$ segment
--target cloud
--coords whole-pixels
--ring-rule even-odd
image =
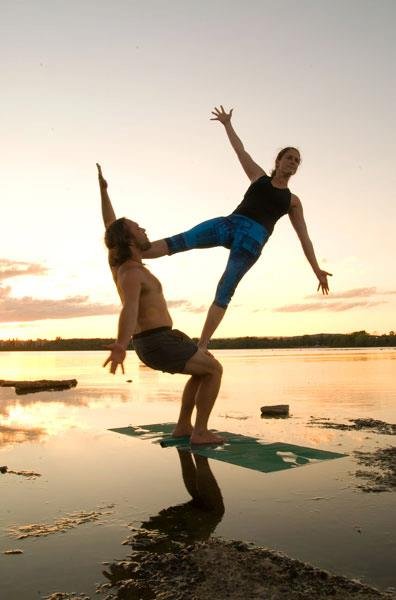
[[[48,299],[40,299],[29,297],[15,298],[11,296],[11,287],[7,286],[3,287],[0,284],[0,323],[19,323],[52,319],[63,319],[111,314],[117,313],[121,308],[116,305],[106,305],[98,303],[90,303],[87,296],[73,296],[58,300]],[[23,275],[31,275],[38,276],[47,274],[47,268],[39,264],[0,258],[0,281]],[[190,313],[203,313],[208,309],[204,306],[194,306],[188,299],[178,299],[167,302],[169,308],[177,308]]]
[[[14,298],[10,296],[11,287],[0,287],[0,323],[27,322],[54,319],[63,319],[114,314],[118,313],[120,309],[120,305],[93,303],[89,302],[88,296],[75,296],[57,300],[49,299],[39,299],[30,297]],[[169,308],[178,308],[184,311],[192,313],[201,313],[207,310],[205,306],[195,306],[188,301],[182,299],[167,302]]]
[[[363,301],[347,303],[339,302],[330,302],[324,301],[320,303],[297,304],[287,305],[273,309],[276,312],[302,312],[324,310],[335,312],[340,312],[350,310],[359,307],[371,308],[388,302],[384,301],[368,302]]]
[[[0,322],[4,323],[27,322],[51,319],[62,319],[113,314],[119,312],[119,306],[88,302],[88,296],[80,296],[68,297],[58,300],[33,298],[28,296],[20,298],[11,297],[11,287],[0,285]],[[21,261],[15,261],[3,258],[0,262],[0,281],[16,277],[29,275],[38,276],[47,274],[47,268],[40,264]]]
[[[119,306],[115,305],[108,305],[96,303],[90,303],[87,296],[80,296],[68,297],[59,300],[47,299],[38,299],[30,297],[14,298],[10,296],[10,287],[0,288],[0,322],[18,322],[33,321],[53,319],[63,319],[111,314],[116,314],[119,310]]]
[[[42,265],[35,263],[31,263],[18,261],[14,261],[7,259],[0,259],[0,281],[18,276],[35,275],[35,276],[47,274],[48,269]]]
[[[194,306],[190,301],[183,299],[179,299],[181,300],[171,300],[167,302],[168,307],[171,308],[178,308],[184,311],[194,313],[199,313],[206,312],[207,308],[203,305],[199,306]]]
[[[376,287],[369,287],[365,288],[357,288],[336,293],[331,292],[330,296],[325,296],[318,294],[306,296],[305,299],[327,300],[331,301],[335,299],[357,298],[368,297],[379,295],[391,295],[396,294],[396,291],[378,291]]]
[[[7,298],[9,295],[11,291],[11,288],[9,287],[1,287],[1,284],[0,287],[0,304],[2,300],[2,299]]]
[[[295,304],[287,305],[275,308],[273,312],[302,312],[324,310],[335,312],[340,312],[354,309],[355,308],[371,308],[383,304],[388,303],[388,300],[361,300],[359,299],[371,298],[377,296],[396,295],[396,290],[386,290],[382,291],[377,289],[377,287],[363,287],[361,288],[356,288],[336,293],[332,292],[328,295],[317,294],[305,296],[305,299],[316,300],[314,302],[303,304]],[[352,302],[340,302],[337,300],[344,300],[346,299],[357,299]]]

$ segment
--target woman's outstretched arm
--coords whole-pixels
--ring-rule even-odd
[[[289,211],[289,218],[299,238],[305,255],[319,281],[317,290],[322,289],[322,294],[328,294],[329,290],[327,277],[333,275],[325,271],[320,268],[316,258],[313,246],[308,234],[307,227],[305,221],[301,202],[297,196],[292,195],[291,207]]]
[[[223,124],[230,142],[246,174],[249,178],[251,183],[267,173],[256,163],[246,151],[241,140],[237,135],[231,123],[231,119],[233,110],[232,108],[227,114],[222,105],[220,105],[220,109],[215,107],[211,114],[215,115],[210,120],[217,120]]]

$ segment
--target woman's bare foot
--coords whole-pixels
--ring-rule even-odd
[[[191,435],[190,440],[191,445],[208,444],[224,444],[224,439],[218,435],[208,430],[203,432],[197,432],[193,431]]]
[[[172,437],[176,438],[181,437],[190,437],[192,434],[193,429],[192,425],[185,425],[177,424],[175,428],[172,433]]]

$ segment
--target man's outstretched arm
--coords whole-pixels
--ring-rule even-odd
[[[107,189],[108,187],[107,181],[104,179],[100,165],[97,162],[96,164],[98,171],[98,176],[101,198],[101,206],[103,221],[106,229],[116,220],[116,216],[113,209]]]
[[[141,276],[138,270],[134,269],[125,272],[118,281],[118,285],[122,291],[124,298],[123,306],[119,316],[117,340],[114,343],[107,347],[111,352],[109,356],[103,365],[105,368],[110,362],[110,373],[115,374],[119,365],[124,374],[124,368],[123,364],[126,356],[126,350],[130,340],[136,328],[138,318],[140,294],[141,290]]]

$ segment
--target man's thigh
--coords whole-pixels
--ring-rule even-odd
[[[192,356],[196,354],[198,347],[196,343],[184,333],[178,330],[169,330],[152,334],[148,336],[134,338],[133,342],[135,350],[139,358],[148,366],[156,370],[172,373],[184,373],[185,366]]]
[[[215,359],[213,355],[204,350],[199,348],[195,354],[188,360],[183,371],[183,373],[194,375],[202,375],[211,374],[217,372],[221,373],[222,369],[221,364]]]

